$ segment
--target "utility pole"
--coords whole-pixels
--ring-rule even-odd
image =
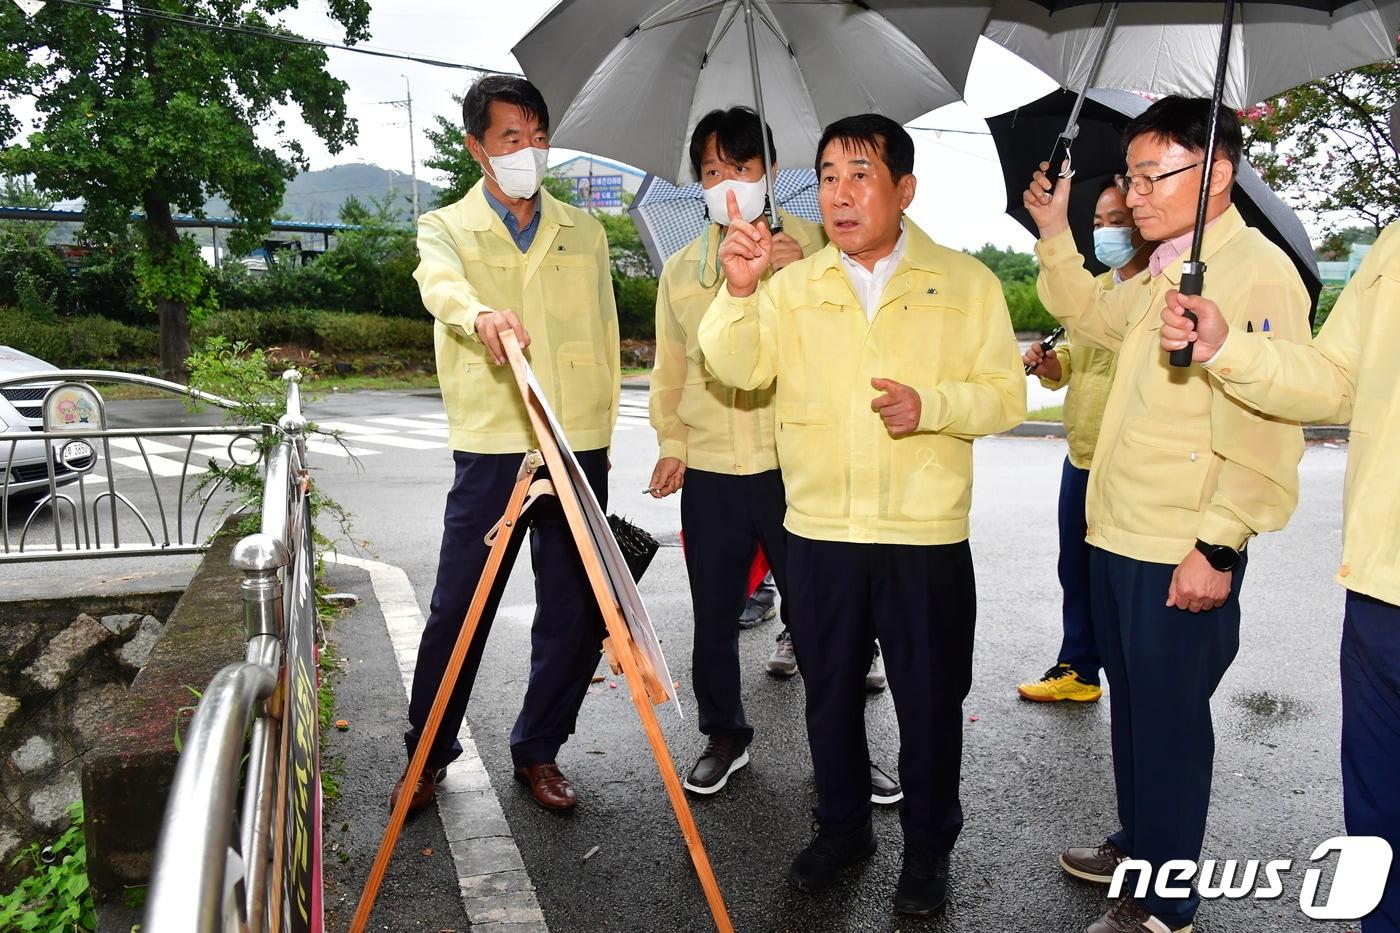
[[[416,161],[411,86],[409,79],[406,75],[401,75],[405,78],[406,90],[406,97],[405,104],[408,115],[408,122],[411,168],[412,192],[412,204],[413,218],[415,225],[420,215],[419,192],[416,170]]]

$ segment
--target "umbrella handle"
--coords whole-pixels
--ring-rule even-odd
[[[1048,166],[1047,177],[1072,178],[1074,174],[1072,155],[1072,141],[1073,137],[1062,134],[1057,136],[1051,152],[1046,161]],[[1069,167],[1062,170],[1060,166],[1063,161],[1069,161]]]
[[[1190,296],[1199,296],[1202,291],[1206,268],[1203,262],[1185,263],[1178,290],[1180,294]],[[1174,367],[1184,368],[1192,365],[1193,346],[1189,343],[1186,347],[1170,352],[1170,364]],[[1197,315],[1189,310],[1183,313],[1193,324],[1197,324]]]

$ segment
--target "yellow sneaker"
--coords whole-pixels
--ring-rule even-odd
[[[1057,664],[1046,672],[1041,680],[1019,684],[1017,689],[1020,696],[1027,700],[1038,702],[1057,702],[1063,700],[1069,700],[1079,702],[1095,702],[1102,696],[1102,690],[1100,686],[1084,682],[1068,664]]]

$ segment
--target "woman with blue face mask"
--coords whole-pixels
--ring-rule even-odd
[[[1057,661],[1039,680],[1020,684],[1017,692],[1025,699],[1040,702],[1074,701],[1091,703],[1101,697],[1100,668],[1090,613],[1085,507],[1089,473],[1104,409],[1116,370],[1117,354],[1097,347],[1063,344],[1047,354],[1036,341],[1022,359],[1050,390],[1068,386],[1063,411],[1069,451],[1063,467],[1058,513],[1060,544],[1058,571],[1063,591],[1062,642]],[[1095,204],[1093,240],[1096,259],[1110,268],[1098,281],[1106,290],[1143,272],[1156,243],[1145,241],[1133,221],[1123,194],[1109,181]],[[1073,770],[1061,769],[1059,773],[1072,774]]]

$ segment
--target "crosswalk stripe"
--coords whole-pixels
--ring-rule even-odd
[[[319,438],[315,438],[307,440],[307,448],[309,453],[323,454],[340,458],[347,458],[351,456],[366,456],[377,455],[383,451],[351,446],[344,446],[333,439]]]
[[[370,443],[415,450],[423,450],[444,449],[447,445],[441,442],[409,437],[393,434],[356,434],[347,438],[358,444]]]
[[[448,429],[443,425],[410,418],[394,417],[378,417],[369,419],[372,423],[379,424],[392,425],[409,429],[414,433],[441,432],[441,436],[447,436]]]

